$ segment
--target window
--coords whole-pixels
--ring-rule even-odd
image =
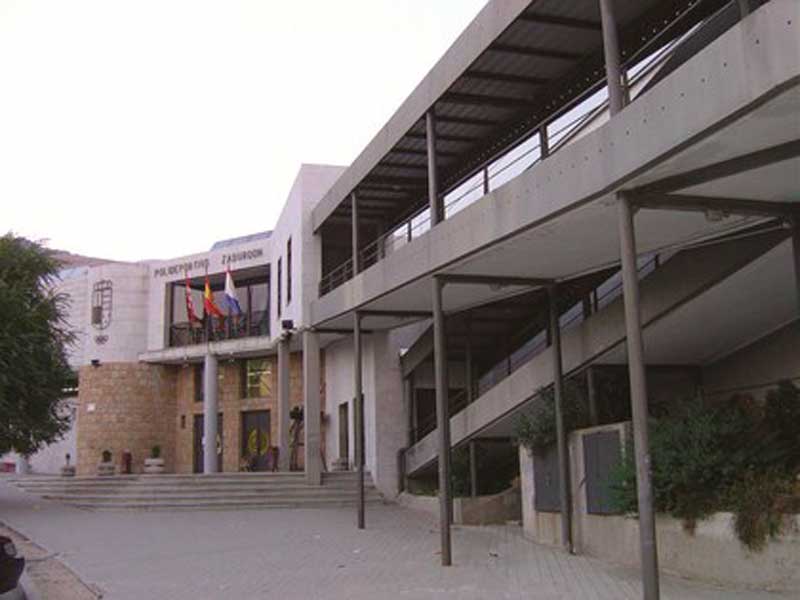
[[[286,257],[287,255],[286,268],[286,282],[287,286],[286,293],[286,301],[287,307],[291,301],[292,295],[292,253],[291,238],[289,238],[287,242]]]
[[[281,287],[282,289],[282,260],[280,256],[277,263],[277,316],[280,317],[281,316],[282,302]]]
[[[204,402],[204,363],[199,364],[195,365],[193,374],[194,384],[194,402]],[[223,383],[223,369],[218,366],[218,397],[222,389]]]
[[[263,358],[261,359],[251,359],[244,361],[243,378],[244,383],[243,396],[246,398],[263,398],[272,396],[272,363],[270,359]]]

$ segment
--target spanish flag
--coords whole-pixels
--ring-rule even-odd
[[[206,315],[213,315],[220,318],[224,318],[224,314],[216,305],[213,300],[213,296],[210,287],[208,276],[206,276],[205,280],[204,303],[204,308]]]

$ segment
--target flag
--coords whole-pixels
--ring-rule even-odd
[[[228,268],[226,273],[225,288],[224,292],[226,301],[230,312],[237,316],[241,316],[242,312],[237,296],[236,289],[230,272],[230,268]]]
[[[192,323],[200,322],[200,320],[195,312],[193,300],[191,294],[191,288],[190,288],[188,276],[187,275],[185,285],[185,295],[186,309],[188,317],[189,322]]]
[[[204,304],[204,308],[206,315],[213,315],[224,319],[224,314],[214,302],[208,277],[207,275],[205,281]]]

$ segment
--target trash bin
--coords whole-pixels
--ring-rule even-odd
[[[129,450],[125,450],[122,454],[122,468],[121,470],[123,474],[132,474],[132,454]]]

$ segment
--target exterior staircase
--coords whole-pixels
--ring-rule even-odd
[[[23,491],[84,509],[101,510],[202,510],[225,509],[310,508],[355,506],[357,499],[357,474],[353,472],[323,473],[323,486],[313,486],[306,483],[303,473],[271,473],[222,473],[210,475],[137,475],[102,477],[92,476],[70,477],[35,475],[14,478],[9,481]],[[382,498],[367,474],[365,484],[366,502],[371,503],[383,502]]]

